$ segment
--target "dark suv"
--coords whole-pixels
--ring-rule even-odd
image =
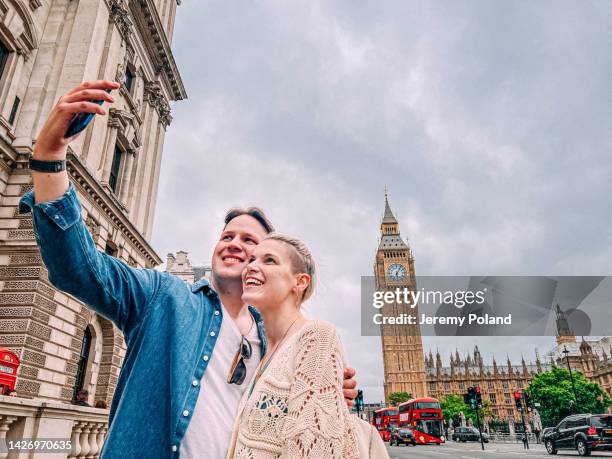
[[[401,444],[411,444],[414,446],[416,445],[416,441],[413,433],[411,429],[403,427],[405,428],[392,428],[390,435],[389,444],[391,446],[395,445],[399,446]]]
[[[563,449],[576,449],[580,456],[589,456],[592,450],[612,450],[612,415],[606,414],[599,415],[583,414],[569,416],[562,420],[557,426],[550,430],[545,432],[542,439],[549,454],[557,454],[557,451]]]
[[[456,427],[452,435],[452,440],[457,441],[463,442],[472,441],[480,441],[480,434],[477,428],[473,427]],[[489,442],[489,438],[487,433],[483,432],[482,435],[483,442],[487,443]]]

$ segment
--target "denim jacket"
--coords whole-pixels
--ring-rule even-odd
[[[55,287],[76,297],[96,312],[112,321],[123,332],[127,349],[110,410],[109,428],[101,458],[137,458],[178,457],[180,443],[186,431],[198,399],[200,384],[212,355],[223,317],[219,297],[205,279],[190,286],[177,277],[151,269],[136,269],[113,257],[97,250],[81,216],[81,206],[72,183],[66,193],[56,200],[35,205],[33,190],[26,193],[19,202],[19,213],[33,212],[34,231],[42,258],[49,272],[49,280]],[[261,317],[256,309],[249,307],[256,321],[264,354],[266,341]]]

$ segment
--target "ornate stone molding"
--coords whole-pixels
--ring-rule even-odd
[[[109,127],[118,128],[124,128],[131,124],[134,118],[134,117],[130,112],[123,110],[115,108],[110,108],[109,112],[108,125]]]
[[[133,30],[133,23],[129,16],[130,16],[126,0],[109,0],[110,18],[111,23],[116,24],[119,31],[124,40],[127,42]]]
[[[98,223],[90,216],[88,216],[85,223],[90,232],[95,243],[97,243],[100,235],[100,227]]]
[[[0,11],[6,12],[11,8],[15,14],[4,14],[0,21],[10,21],[4,24],[5,32],[9,32],[6,37],[18,52],[22,53],[26,59],[30,53],[39,46],[39,37],[37,28],[31,12],[41,6],[40,0],[31,0],[29,3],[30,8],[23,2],[0,0]]]
[[[150,53],[153,65],[159,71],[171,94],[172,100],[181,100],[186,98],[187,96],[183,83],[174,59],[166,33],[160,19],[156,8],[152,0],[134,0],[129,3],[136,24],[139,30],[145,44]]]
[[[108,126],[117,130],[126,150],[135,150],[141,146],[141,139],[139,134],[140,126],[137,117],[130,111],[113,108],[109,108]]]
[[[161,122],[165,129],[172,121],[171,111],[168,100],[164,95],[161,87],[158,82],[145,82],[144,89],[144,100],[150,104],[158,113]]]
[[[18,55],[23,57],[25,63],[26,62],[29,60],[30,55],[30,51],[26,49],[22,48],[18,48],[17,47],[16,52]]]
[[[125,67],[124,63],[120,62],[117,66],[117,69],[115,75],[115,81],[119,82],[123,82],[124,77],[125,73]]]

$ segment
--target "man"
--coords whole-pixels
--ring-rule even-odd
[[[89,395],[88,391],[83,389],[82,389],[77,392],[77,393],[74,405],[87,407],[91,407],[87,400]]]
[[[115,101],[106,90],[118,89],[119,84],[107,81],[85,82],[60,98],[38,136],[31,161],[34,189],[25,195],[20,202],[20,212],[32,211],[36,238],[52,285],[78,298],[97,312],[113,321],[124,334],[127,350],[111,406],[107,438],[101,456],[108,458],[194,457],[225,458],[237,404],[266,348],[265,332],[259,313],[243,303],[241,274],[254,248],[273,228],[259,209],[233,210],[226,216],[224,229],[214,251],[212,262],[213,276],[212,285],[204,280],[189,286],[176,277],[153,270],[132,268],[117,259],[96,250],[92,239],[81,218],[81,210],[75,189],[69,182],[64,163],[68,143],[77,136],[65,140],[64,135],[74,114],[84,112],[104,115],[105,110],[90,100]],[[344,387],[349,406],[355,396],[354,370],[347,369]]]

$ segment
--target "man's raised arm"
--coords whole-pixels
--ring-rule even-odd
[[[20,212],[32,211],[34,230],[43,260],[49,272],[49,279],[54,286],[80,299],[97,312],[110,319],[123,331],[127,332],[135,326],[144,313],[144,309],[159,287],[161,276],[156,271],[131,268],[124,263],[97,250],[90,234],[82,220],[81,209],[74,186],[70,184],[66,170],[59,172],[44,172],[32,171],[34,188],[20,200]],[[101,80],[83,83],[60,98],[52,110],[36,141],[32,158],[41,161],[66,160],[67,145],[79,135],[66,139],[64,135],[74,114],[84,112],[105,115],[105,109],[90,100],[115,101],[106,89],[118,89],[119,83]]]

